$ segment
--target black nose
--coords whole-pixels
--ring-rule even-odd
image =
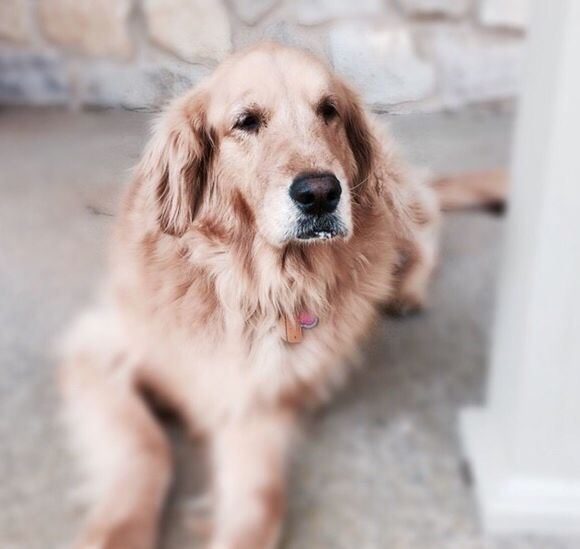
[[[339,181],[334,175],[326,173],[320,174],[309,174],[298,176],[291,185],[289,191],[290,196],[304,213],[316,215],[333,212],[337,207],[340,200],[342,190]]]

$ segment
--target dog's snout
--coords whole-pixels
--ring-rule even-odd
[[[342,191],[340,183],[333,174],[324,173],[322,174],[310,174],[299,176],[291,184],[289,192],[291,197],[297,205],[304,213],[316,215],[333,212],[337,208]]]

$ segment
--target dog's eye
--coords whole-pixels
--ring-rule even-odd
[[[246,112],[241,115],[235,123],[234,128],[242,130],[248,132],[257,132],[261,125],[261,120],[259,115],[255,113],[250,112]]]
[[[338,113],[334,104],[329,100],[325,100],[319,105],[318,112],[327,122],[331,120],[336,117]]]

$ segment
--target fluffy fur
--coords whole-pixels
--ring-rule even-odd
[[[431,191],[408,175],[388,139],[379,135],[360,105],[359,97],[321,62],[303,52],[268,43],[234,55],[205,82],[169,106],[159,120],[123,201],[114,240],[110,272],[102,298],[73,326],[65,345],[62,380],[66,415],[73,443],[85,472],[92,511],[77,547],[107,549],[154,548],[160,511],[171,477],[171,457],[165,435],[143,399],[144,392],[155,394],[179,413],[191,431],[208,440],[215,507],[209,545],[213,549],[268,549],[276,545],[284,508],[285,479],[288,457],[301,412],[323,401],[343,382],[359,343],[369,334],[379,308],[390,303],[405,308],[421,307],[436,254],[438,208]],[[307,172],[333,172],[344,190],[337,213],[347,234],[328,240],[299,241],[293,236],[298,214],[288,197],[288,186],[297,175]],[[288,344],[281,338],[279,319],[296,317],[303,310],[317,315],[321,322],[298,344]],[[250,109],[262,123],[256,132],[241,130],[235,120]],[[321,101],[331,102],[333,109],[320,109]]]

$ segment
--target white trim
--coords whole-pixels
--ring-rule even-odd
[[[471,464],[483,527],[490,532],[528,532],[548,534],[580,534],[580,187],[578,175],[578,129],[580,125],[580,0],[536,0],[533,4],[527,74],[516,138],[512,171],[512,185],[497,313],[491,355],[486,407],[481,410],[466,410],[461,418],[461,430],[466,456]]]
[[[540,478],[519,473],[510,461],[507,449],[499,438],[489,427],[484,409],[470,408],[463,411],[460,417],[460,433],[463,444],[464,455],[469,463],[483,528],[490,533],[524,532],[537,534],[580,535],[580,481],[571,482],[561,478]]]

